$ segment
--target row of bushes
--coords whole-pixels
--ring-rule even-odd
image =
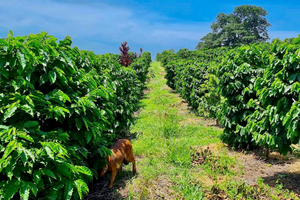
[[[76,47],[71,47],[72,42],[69,36],[60,41],[46,33],[42,33],[21,37],[13,37],[11,32],[6,39],[0,39],[0,110],[1,114],[0,120],[0,199],[82,199],[84,194],[88,192],[87,184],[104,164],[105,158],[110,152],[106,147],[112,142],[118,132],[128,128],[132,122],[134,112],[137,108],[137,103],[142,94],[145,79],[151,59],[147,51],[131,65],[134,67],[122,67],[115,59],[115,55],[107,55],[97,56],[93,52],[81,51]]]
[[[222,95],[225,99],[221,106],[220,117],[224,126],[223,140],[231,145],[244,147],[249,146],[251,147],[262,146],[268,148],[275,149],[284,154],[291,150],[291,144],[299,143],[300,136],[299,131],[299,103],[300,87],[298,76],[300,69],[300,46],[297,44],[272,44],[270,51],[257,45],[242,47],[233,52],[229,53],[219,68],[219,72],[220,82],[219,87]]]
[[[175,54],[175,53],[165,51],[157,55],[157,60],[162,62],[167,72],[166,76],[168,85],[179,93],[188,101],[191,106],[201,114],[209,117],[213,117],[219,119],[224,127],[224,131],[222,137],[223,141],[233,146],[247,148],[264,147],[279,150],[280,153],[285,154],[291,150],[291,144],[300,142],[300,109],[299,105],[300,85],[300,52],[299,37],[288,42],[275,41],[271,44],[266,43],[240,47],[233,49],[220,48],[208,50],[201,50],[195,51],[181,50]],[[182,57],[183,53],[189,57]]]
[[[156,60],[161,61],[166,71],[167,85],[178,92],[190,105],[195,111],[204,116],[216,118],[217,116],[217,112],[220,108],[220,103],[221,98],[218,91],[218,85],[219,81],[216,74],[218,65],[222,60],[223,56],[231,49],[227,48],[216,48],[218,49],[195,51],[191,51],[184,49],[179,50],[176,54],[169,51],[163,51],[162,53],[157,55]]]

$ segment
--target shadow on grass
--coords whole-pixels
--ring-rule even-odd
[[[265,149],[258,149],[245,152],[243,150],[232,150],[228,148],[229,151],[239,153],[239,158],[243,166],[243,173],[242,177],[248,184],[252,185],[256,185],[260,176],[264,180],[263,183],[273,188],[279,189],[283,191],[287,190],[290,192],[294,192],[298,197],[300,194],[300,173],[298,170],[300,165],[299,163],[299,159],[289,153],[287,156],[280,155],[278,152],[274,151],[271,152],[268,159],[265,156]],[[240,153],[244,152],[243,154]],[[294,171],[296,172],[289,172]]]
[[[120,188],[124,188],[126,185],[126,181],[131,179],[134,176],[138,176],[138,174],[133,175],[132,171],[128,170],[121,171],[123,172],[118,171],[115,181],[113,185],[113,188],[111,189],[108,187],[110,182],[111,173],[107,172],[104,176],[90,184],[89,187],[89,195],[85,196],[84,200],[115,200],[124,199],[125,196],[129,194],[128,193],[127,191],[126,194],[122,193],[122,194],[118,192],[119,187]]]
[[[263,178],[265,184],[269,185],[271,187],[278,187],[283,189],[284,190],[289,190],[290,192],[294,192],[295,194],[300,195],[300,173],[283,172],[280,172],[276,173],[272,176],[268,176]]]

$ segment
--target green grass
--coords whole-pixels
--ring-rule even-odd
[[[249,198],[253,199],[258,191],[244,183],[239,177],[242,173],[242,166],[235,157],[228,156],[227,150],[221,142],[220,137],[222,130],[212,127],[205,126],[204,120],[197,120],[191,123],[187,123],[188,119],[199,118],[187,110],[182,104],[182,99],[179,95],[174,93],[167,87],[163,69],[158,62],[151,63],[151,70],[155,75],[148,84],[149,91],[141,102],[142,108],[136,121],[135,125],[131,128],[131,132],[138,132],[137,138],[132,141],[134,152],[137,162],[138,175],[127,181],[126,186],[129,190],[128,199],[158,199],[162,198],[181,199],[207,199],[204,194],[216,195],[223,192],[230,198],[245,199]],[[201,147],[209,144],[215,147],[212,151],[212,155],[201,165],[193,165],[193,161],[191,155]],[[263,189],[268,190],[267,186],[260,182],[259,189],[260,193]],[[130,170],[131,165],[125,167],[125,169]],[[276,192],[280,191],[280,188],[275,188]]]
[[[200,147],[207,144],[220,142],[219,137],[222,132],[212,128],[206,127],[202,124],[192,124],[180,125],[180,123],[189,117],[196,117],[191,113],[179,113],[179,108],[181,104],[182,100],[177,94],[173,93],[166,85],[166,81],[162,75],[163,70],[158,62],[153,62],[152,66],[155,76],[148,84],[149,92],[141,102],[143,107],[135,124],[130,131],[140,133],[136,140],[132,141],[136,158],[137,156],[138,175],[129,185],[132,189],[130,193],[129,198],[133,199],[148,198],[149,193],[151,193],[151,181],[158,180],[160,176],[170,184],[165,188],[165,192],[174,192],[173,197],[183,197],[186,199],[201,199],[204,195],[201,185],[193,184],[190,181],[195,179],[194,173],[191,173],[191,162],[190,151],[191,147],[196,146]]]

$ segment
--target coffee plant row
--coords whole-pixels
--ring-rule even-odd
[[[162,63],[165,68],[166,72],[167,85],[178,92],[189,103],[192,108],[204,116],[216,118],[217,116],[217,112],[220,108],[220,103],[221,97],[218,91],[219,80],[216,74],[218,65],[222,60],[223,56],[231,49],[225,48],[217,48],[219,49],[208,50],[190,51],[187,49],[181,49],[176,54],[169,51],[164,51],[160,54],[157,54],[156,59]]]
[[[133,120],[133,113],[138,109],[137,105],[142,93],[151,59],[150,53],[145,52],[128,67],[123,67],[119,63],[116,55],[107,54],[98,56],[88,51],[81,51],[76,47],[71,47],[72,42],[69,36],[60,41],[44,32],[22,37],[15,37],[11,31],[7,38],[0,40],[0,177],[0,199],[82,199],[88,191],[87,183],[97,176],[97,172],[105,162],[105,157],[111,152],[105,147],[110,145],[118,133],[128,129]]]
[[[190,51],[186,49],[182,49],[175,54],[169,51],[165,51],[157,55],[157,60],[161,61],[166,71],[167,84],[186,99],[190,106],[200,114],[209,117],[217,118],[225,128],[222,136],[222,140],[232,146],[244,148],[252,148],[263,147],[276,150],[285,155],[289,151],[291,151],[291,144],[300,143],[300,47],[300,37],[284,42],[275,41],[272,43],[256,44],[229,49],[230,48],[220,48],[205,50]]]

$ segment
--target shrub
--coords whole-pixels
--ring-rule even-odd
[[[19,198],[26,199],[30,198],[71,199],[82,199],[84,194],[88,192],[87,182],[97,175],[97,169],[102,168],[106,157],[110,152],[107,148],[115,137],[116,131],[129,126],[134,111],[143,85],[133,69],[120,66],[111,55],[107,55],[108,59],[103,59],[92,52],[80,51],[75,47],[71,49],[72,39],[68,37],[58,43],[55,37],[43,33],[21,37],[13,37],[12,33],[5,39],[0,39],[0,112],[4,114],[0,118],[0,199]],[[144,66],[145,70],[150,66]]]
[[[247,105],[248,101],[252,99],[257,99],[256,94],[254,91],[254,83],[256,77],[261,77],[268,61],[267,56],[262,49],[252,46],[251,47],[245,46],[229,53],[222,63],[219,67],[218,75],[220,79],[219,85],[221,94],[225,99],[224,103],[221,106],[221,122],[225,127],[222,137],[223,141],[233,146],[243,147],[247,147],[255,146],[255,144],[252,140],[252,134],[245,129],[247,122],[247,117],[252,114],[255,110]]]

